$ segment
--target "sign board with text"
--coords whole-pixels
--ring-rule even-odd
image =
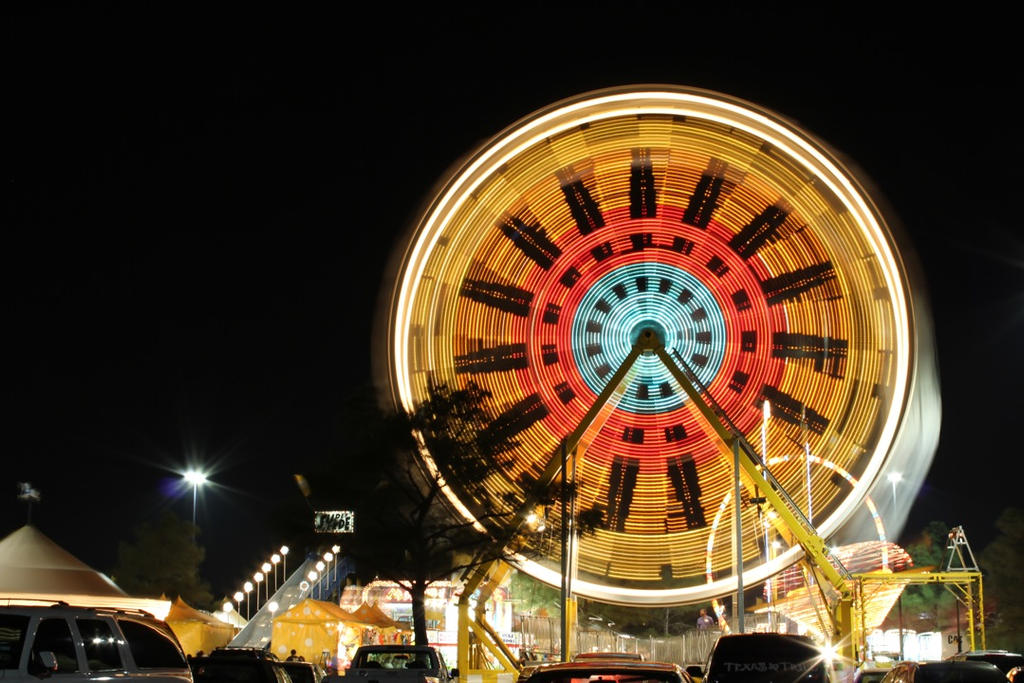
[[[350,533],[354,532],[354,511],[341,510],[339,511],[314,511],[314,529],[315,533],[335,534]]]

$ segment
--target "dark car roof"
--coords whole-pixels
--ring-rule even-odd
[[[283,663],[278,661],[253,657],[204,656],[192,658],[189,663],[194,679],[197,683],[206,681],[222,683],[274,683],[276,679],[272,667],[279,667]]]
[[[1024,656],[1018,653],[1001,650],[982,650],[978,651],[970,651],[950,656],[946,661],[976,661],[992,663],[1000,669],[1003,673],[1008,673],[1013,667],[1024,665]]]
[[[913,680],[917,683],[1006,683],[1005,674],[992,664],[980,661],[947,661],[908,662],[909,667],[915,670]]]

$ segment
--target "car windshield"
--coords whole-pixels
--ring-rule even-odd
[[[413,651],[407,652],[367,651],[363,660],[355,664],[356,667],[373,668],[398,669],[414,668],[419,669],[428,669],[437,668],[428,652],[417,652]]]

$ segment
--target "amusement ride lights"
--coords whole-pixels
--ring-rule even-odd
[[[644,330],[652,330],[743,435],[755,434],[764,403],[772,402],[773,424],[765,426],[768,460],[796,441],[857,476],[853,491],[841,490],[824,477],[809,478],[809,459],[781,461],[772,474],[789,491],[806,490],[817,511],[816,529],[827,538],[855,513],[893,451],[915,378],[915,323],[902,259],[875,201],[828,147],[778,115],[726,95],[672,86],[611,89],[568,99],[524,118],[481,146],[445,182],[416,225],[391,292],[384,362],[395,402],[407,410],[426,397],[430,380],[461,386],[472,379],[491,393],[490,419],[480,427],[515,440],[511,464],[484,483],[494,495],[526,498],[522,482],[542,472]],[[715,511],[730,494],[732,468],[682,389],[655,357],[640,356],[621,394],[578,462],[579,506],[603,506],[606,527],[579,541],[577,593],[606,602],[659,604],[693,602],[730,592],[731,552],[714,547]],[[766,559],[749,535],[741,548],[746,582],[760,582],[799,558],[799,548]],[[549,556],[519,566],[550,585],[560,585],[558,558]],[[474,511],[455,487],[451,495],[469,519]],[[741,528],[751,526],[757,511],[747,508]]]

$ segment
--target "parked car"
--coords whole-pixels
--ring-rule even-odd
[[[206,656],[190,658],[189,662],[195,683],[292,683],[290,676],[283,662],[279,661],[275,655],[257,648],[218,648]]]
[[[326,673],[318,664],[306,661],[287,660],[280,663],[288,673],[293,683],[322,683]]]
[[[978,661],[987,662],[993,664],[1005,674],[1008,674],[1014,667],[1024,666],[1024,656],[1018,653],[1011,652],[1004,650],[976,650],[958,653],[946,658],[946,661]]]
[[[381,683],[449,683],[458,675],[454,669],[450,672],[439,649],[429,646],[391,644],[389,645],[365,645],[357,648],[344,675]]]
[[[701,672],[702,683],[798,683],[827,683],[835,679],[831,661],[827,654],[809,637],[790,634],[768,633],[725,634],[719,637],[709,654],[706,663]]]
[[[690,676],[677,664],[665,662],[651,662],[631,660],[593,659],[585,659],[562,663],[541,663],[523,670],[518,679],[519,683],[570,683],[581,680],[599,680],[603,683],[619,682],[640,683],[692,683]]]
[[[882,683],[1007,683],[1006,675],[994,665],[984,661],[926,661],[922,662],[904,661],[895,664],[882,680]]]
[[[123,682],[170,683],[193,683],[192,675],[179,642],[167,624],[144,611],[75,606],[60,602],[44,605],[0,605],[0,681],[7,683],[35,682],[52,675],[67,683],[113,679]]]

